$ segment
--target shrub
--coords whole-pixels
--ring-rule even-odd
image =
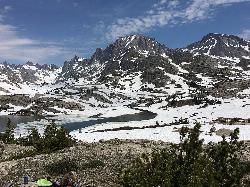
[[[155,150],[151,155],[146,155],[144,154],[140,157],[127,169],[122,174],[122,184],[125,186],[169,186],[197,186],[201,187],[214,186],[239,186],[241,180],[245,173],[249,172],[245,164],[240,163],[239,155],[242,148],[242,142],[237,142],[239,130],[237,129],[231,134],[231,138],[229,142],[226,141],[224,136],[220,143],[216,144],[211,143],[207,146],[203,146],[203,140],[199,140],[200,130],[200,124],[196,124],[193,129],[189,129],[186,127],[182,127],[180,134],[180,139],[181,143],[177,145],[172,145],[169,149]]]
[[[214,176],[216,181],[220,181],[220,186],[237,186],[240,182],[241,179],[244,175],[247,169],[241,162],[239,158],[239,154],[241,154],[241,148],[243,144],[242,143],[237,141],[238,139],[239,129],[237,128],[232,134],[231,132],[230,141],[228,142],[226,141],[225,136],[223,136],[223,140],[217,144],[211,143],[209,145],[207,151],[208,155],[211,159],[213,164],[213,169],[216,171]]]

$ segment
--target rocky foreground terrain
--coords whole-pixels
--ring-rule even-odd
[[[47,172],[46,166],[52,163],[61,162],[69,160],[75,160],[79,165],[93,161],[97,162],[100,164],[89,165],[85,165],[85,167],[80,170],[69,172],[66,175],[73,179],[81,186],[122,186],[120,182],[120,173],[126,168],[127,168],[132,161],[143,153],[148,153],[157,148],[163,148],[169,146],[169,143],[159,141],[137,140],[111,140],[107,141],[101,141],[97,143],[89,143],[79,142],[76,146],[62,150],[58,152],[51,154],[38,155],[33,157],[29,157],[15,160],[5,161],[3,160],[9,160],[11,155],[15,154],[15,151],[19,153],[25,149],[32,149],[32,147],[23,147],[12,145],[7,145],[1,144],[2,153],[0,165],[0,186],[7,186],[12,183],[20,183],[23,176],[26,175],[30,176],[30,180],[34,180],[43,176],[51,176],[53,180],[66,176],[61,174],[52,175]],[[245,140],[245,150],[241,156],[242,161],[250,161],[250,142]],[[244,178],[249,180],[249,175]],[[62,167],[66,167],[66,165],[62,163]]]
[[[78,163],[87,162],[91,160],[98,160],[105,164],[92,168],[87,168],[80,171],[72,171],[71,175],[80,186],[120,186],[119,181],[120,181],[119,176],[121,171],[127,167],[131,161],[144,152],[149,153],[155,148],[167,147],[168,143],[143,140],[123,140],[125,141],[117,140],[111,140],[109,141],[94,143],[84,143],[82,142],[73,147],[65,149],[55,153],[50,154],[38,155],[37,156],[8,161],[2,161],[0,164],[0,186],[6,186],[11,183],[21,181],[23,176],[27,175],[31,177],[31,180],[44,176],[49,176],[50,174],[46,172],[45,166],[54,162],[70,159],[76,160]],[[11,159],[9,155],[13,155],[15,151],[19,152],[25,149],[33,149],[30,147],[23,147],[12,145],[2,145],[3,154],[1,158],[3,160]],[[65,175],[51,175],[52,179],[55,179],[59,177],[63,177]]]

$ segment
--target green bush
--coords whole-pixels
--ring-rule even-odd
[[[134,186],[149,187],[158,186],[156,187],[168,186],[179,187],[184,186],[201,187],[220,186],[224,187],[235,186],[239,186],[241,178],[247,173],[247,165],[240,162],[239,155],[242,148],[242,142],[237,142],[238,138],[239,130],[237,129],[231,134],[231,138],[229,142],[226,141],[224,136],[220,143],[216,144],[211,143],[207,146],[203,146],[203,140],[199,140],[200,130],[200,124],[196,124],[193,129],[190,129],[183,127],[180,132],[180,137],[181,143],[177,145],[173,145],[169,148],[153,151],[153,153],[149,155],[144,154],[139,158],[127,169],[122,174],[122,184],[125,186]]]
[[[230,138],[231,136],[230,142],[226,142],[225,136],[223,136],[223,140],[217,144],[211,143],[209,145],[207,150],[208,156],[212,159],[213,167],[214,171],[216,171],[214,177],[216,181],[220,181],[220,186],[237,186],[240,182],[241,179],[247,171],[247,164],[243,165],[239,158],[239,154],[241,154],[241,148],[243,144],[244,143],[236,141],[238,140],[239,129],[237,129],[231,134]]]

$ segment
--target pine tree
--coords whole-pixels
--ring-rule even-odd
[[[14,130],[15,126],[14,125],[8,117],[7,120],[6,129],[5,131],[1,136],[2,141],[5,143],[14,143],[15,138],[14,137]]]

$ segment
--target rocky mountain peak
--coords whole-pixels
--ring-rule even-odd
[[[59,67],[53,64],[47,65],[49,64],[40,64],[29,61],[24,64],[20,65],[19,65],[16,67],[23,69],[36,71],[37,70],[49,71],[53,71],[59,68]]]
[[[73,62],[81,62],[87,59],[85,59],[85,58],[77,56],[76,54],[70,61]]]
[[[63,67],[62,65],[62,70],[58,78],[58,79],[63,80],[70,78],[74,78],[78,76],[78,74],[80,74],[82,69],[87,65],[89,64],[89,59],[87,59],[80,57],[76,55],[70,60],[69,61],[65,61]]]
[[[127,36],[118,38],[115,42],[111,44],[104,49],[97,49],[96,51],[91,58],[91,62],[96,61],[104,62],[112,60],[120,60],[124,55],[132,52],[133,53],[138,53],[139,55],[143,55],[145,56],[168,53],[170,51],[169,50],[166,46],[159,43],[153,38],[148,37],[141,35],[131,35]]]
[[[92,54],[91,61],[93,62],[98,61],[100,58],[101,60],[101,58],[103,54],[103,49],[99,48],[98,47],[93,55]]]
[[[243,39],[237,36],[233,35],[222,34],[214,33],[210,33],[208,34],[202,38],[201,42],[206,43],[210,40],[215,40],[217,41],[216,45],[221,45],[221,47],[225,47],[226,48],[231,47],[238,48],[244,46],[248,46],[250,43],[250,42]]]
[[[187,46],[187,49],[194,53],[202,54],[218,57],[227,58],[227,60],[233,59],[231,60],[233,61],[239,61],[239,59],[250,56],[250,42],[243,39],[237,36],[224,34],[212,33],[210,33],[205,36],[199,41]]]
[[[24,64],[31,66],[33,66],[38,65],[30,61],[28,61]]]
[[[119,48],[120,47],[126,48],[128,49],[132,48],[136,51],[148,51],[149,53],[153,53],[158,52],[162,50],[166,50],[167,49],[166,46],[163,45],[159,43],[153,38],[148,37],[141,35],[128,35],[130,36],[122,37],[121,37],[115,41],[114,46]]]

